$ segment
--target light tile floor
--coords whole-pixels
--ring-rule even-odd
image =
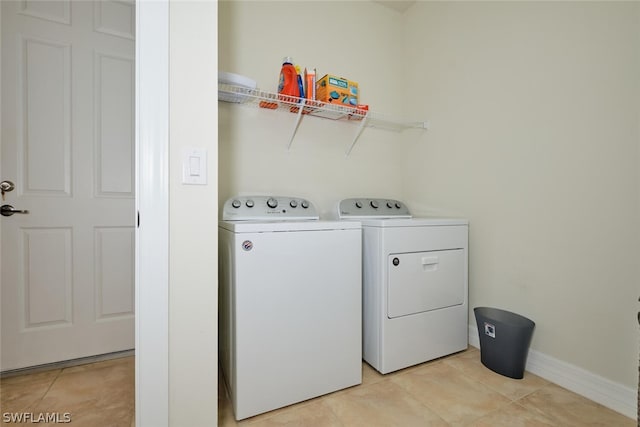
[[[42,372],[9,377],[0,379],[0,403],[3,426],[53,426],[68,425],[74,427],[129,427],[133,425],[134,419],[135,392],[134,385],[134,356],[116,359],[66,368],[49,370]],[[34,420],[57,413],[59,421],[65,421],[65,413],[70,415],[70,423],[29,422],[5,423],[5,413],[14,415],[30,413]]]
[[[496,374],[481,364],[479,351],[471,346],[467,351],[383,376],[363,362],[363,384],[238,422],[234,420],[231,404],[223,382],[219,386],[219,426],[273,427],[277,426],[350,427],[477,426],[496,427],[541,426],[566,427],[571,426],[582,427],[586,426],[631,427],[636,425],[635,421],[600,405],[527,372],[523,380],[515,380]]]
[[[241,421],[235,422],[223,381],[219,383],[219,426],[292,426],[309,427],[340,426],[344,427],[481,426],[495,427],[540,426],[585,426],[630,427],[636,425],[635,421],[529,373],[521,380],[514,380],[494,373],[482,366],[478,349],[472,348],[464,352],[383,376],[363,362],[363,384]],[[108,361],[0,379],[0,405],[2,413],[71,413],[71,427],[134,427],[134,357],[127,357]],[[12,423],[7,426],[56,426],[62,424],[40,423]]]

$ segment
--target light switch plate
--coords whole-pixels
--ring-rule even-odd
[[[202,149],[189,148],[182,151],[183,167],[183,176],[182,183],[192,185],[207,185],[207,151]]]

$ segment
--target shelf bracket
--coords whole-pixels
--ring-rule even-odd
[[[290,139],[287,146],[287,151],[289,151],[296,134],[301,121],[302,113],[305,107],[306,103],[306,99],[302,98],[301,97],[301,101],[298,107],[292,106],[289,108],[298,108],[298,110],[295,123],[292,132]]]
[[[363,131],[369,119],[369,114],[367,113],[363,118],[358,128],[356,135],[355,135],[353,140],[346,152],[346,156],[349,156],[352,150]]]

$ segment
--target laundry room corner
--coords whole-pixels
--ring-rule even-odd
[[[559,360],[583,373],[564,385],[577,389],[590,381],[606,380],[598,388],[608,390],[607,380],[617,385],[608,405],[623,401],[626,415],[635,413],[638,331],[635,320],[640,280],[640,234],[639,145],[640,87],[639,4],[635,2],[555,3],[544,2],[504,3],[417,2],[406,17],[406,50],[414,60],[408,81],[421,81],[409,103],[417,113],[428,116],[431,122],[427,144],[412,145],[407,152],[406,200],[425,214],[443,209],[469,217],[470,308],[488,305],[514,311],[537,321],[531,345],[532,362]],[[552,380],[565,381],[551,374]]]

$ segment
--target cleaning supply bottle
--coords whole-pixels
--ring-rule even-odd
[[[315,68],[305,68],[304,77],[306,88],[305,94],[307,99],[315,100],[316,96],[316,72]]]
[[[304,98],[305,96],[304,87],[301,73],[301,69],[299,65],[295,65],[296,72],[297,76],[297,80],[299,89],[299,97]]]
[[[300,97],[300,89],[298,83],[298,76],[291,57],[285,57],[283,61],[278,88],[279,98],[286,100],[285,95],[288,96]]]

